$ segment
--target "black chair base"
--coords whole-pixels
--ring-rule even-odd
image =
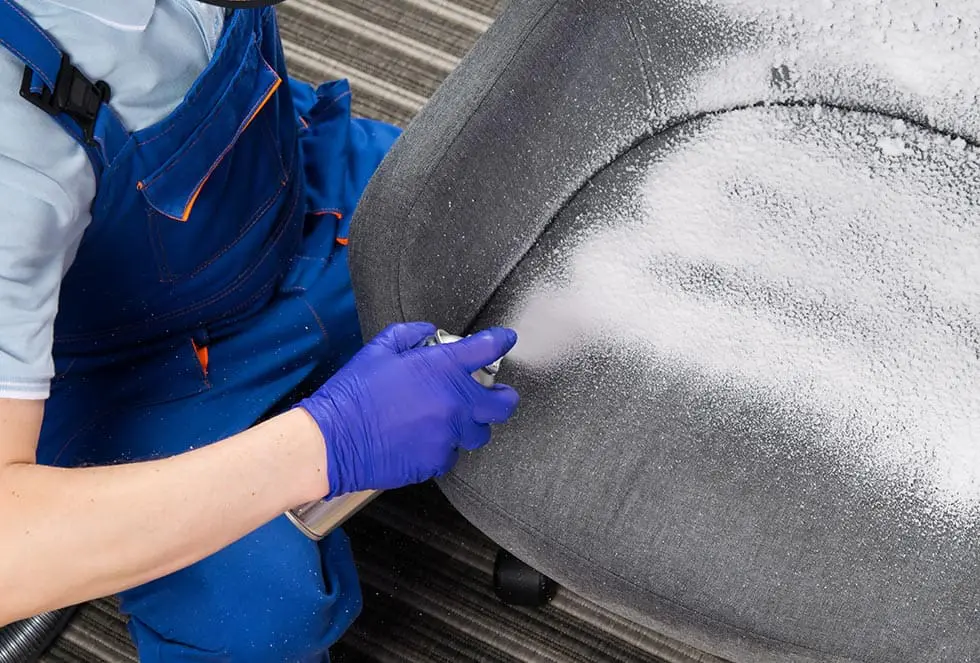
[[[541,607],[547,604],[554,596],[557,590],[556,583],[503,549],[499,549],[495,562],[493,580],[495,593],[502,602],[509,605],[528,607]]]

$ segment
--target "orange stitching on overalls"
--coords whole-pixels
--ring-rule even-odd
[[[170,126],[165,129],[158,134],[143,141],[133,138],[136,145],[141,147],[149,144],[161,138],[169,133],[178,126],[176,120],[182,114],[179,109],[176,115],[171,118]],[[181,107],[185,107],[196,102],[199,96],[204,92],[200,85],[199,85],[190,91]],[[207,72],[211,71],[224,60],[230,57],[227,51],[223,51],[210,62],[207,68]],[[255,42],[254,35],[251,42]],[[237,85],[236,81],[233,85]],[[228,30],[233,29],[233,26]],[[239,19],[236,18],[232,21]]]
[[[193,306],[156,317],[154,321],[159,322],[188,315],[219,301],[233,292],[239,287],[238,283],[251,277],[261,264],[265,261],[285,232],[290,223],[286,222],[281,224],[276,234],[270,238],[266,252],[256,259],[252,268],[240,274],[238,279],[221,291],[202,301]],[[90,339],[98,339],[109,333],[119,334],[138,329],[144,323],[135,323],[107,330],[88,333],[62,336],[55,341],[62,344],[83,342]],[[230,315],[249,306],[263,296],[272,285],[271,283],[264,287],[252,298],[244,304],[236,307],[226,313]],[[290,218],[294,213],[299,202],[302,189],[294,186],[294,192],[291,204],[283,218]]]
[[[287,172],[287,167],[284,160],[284,150],[274,131],[270,122],[265,117],[266,121],[262,122],[261,125],[265,132],[267,138],[275,150],[277,155],[280,167],[280,172],[284,177]]]
[[[286,185],[286,182],[280,182],[278,189],[265,201],[242,228],[237,237],[192,272],[186,275],[185,278],[191,278],[203,271],[219,259],[241,240],[254,226],[257,221],[266,213],[280,196]]]
[[[213,114],[209,121],[199,127],[197,136],[192,142],[181,148],[181,151],[185,152],[190,150],[199,142],[203,139],[208,129],[216,120]],[[175,160],[164,170],[158,173],[144,182],[145,186],[149,186],[160,177],[168,172],[178,165],[184,157],[182,154],[181,158]],[[221,95],[224,97],[234,92],[236,87],[242,84],[239,79]]]
[[[330,214],[335,216],[339,220],[343,219],[343,214],[339,210],[332,208],[325,208],[327,209],[322,209],[308,212],[309,215],[314,216],[321,216],[326,214]]]
[[[190,200],[183,211],[183,215],[179,218],[160,210],[163,215],[178,221],[184,222],[188,219],[194,205],[201,191],[213,173],[227,155],[233,148],[238,139],[277,91],[282,83],[282,78],[270,67],[266,65],[268,69],[276,76],[276,80],[266,94],[250,111],[249,117],[241,124],[234,135],[233,139],[224,149],[215,160],[203,178],[198,184]],[[144,188],[172,170],[182,161],[183,157],[173,162],[162,171],[143,183]],[[203,138],[205,131],[202,130],[198,136],[186,149],[189,150]]]
[[[325,340],[329,340],[329,336],[326,327],[318,314],[309,302],[304,296],[302,300],[307,307],[309,309],[320,329]]]
[[[146,222],[156,241],[150,248],[160,251],[157,257],[159,264],[159,272],[164,272],[158,280],[159,283],[168,283],[176,279],[177,275],[173,274],[169,267],[169,261],[167,253],[160,230],[160,224],[155,223],[154,211],[152,207],[147,207],[145,211],[147,217]]]
[[[167,129],[159,134],[144,141],[136,141],[138,146],[143,147],[163,137],[177,127],[180,124],[174,120]],[[243,83],[241,79],[236,79],[219,95],[219,99],[234,93]],[[194,91],[193,95],[187,98],[184,103],[185,105],[194,104],[199,96],[204,92],[201,88]],[[207,123],[201,126],[199,130],[203,133],[215,120],[214,113]],[[202,137],[200,136],[194,142],[196,143]]]
[[[324,107],[316,110],[321,113],[331,109],[337,103],[341,100],[352,95],[352,91],[349,90],[331,100],[330,100],[329,104]]]

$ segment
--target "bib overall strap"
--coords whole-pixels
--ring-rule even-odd
[[[25,69],[20,91],[22,97],[52,117],[86,149],[97,173],[108,164],[126,141],[127,132],[107,104],[111,95],[110,87],[103,81],[91,81],[71,63],[69,56],[61,50],[53,39],[13,0],[0,0],[0,44],[24,63]]]

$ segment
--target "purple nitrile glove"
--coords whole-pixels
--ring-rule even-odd
[[[459,448],[474,450],[486,444],[491,438],[490,424],[505,422],[513,415],[519,400],[516,390],[501,384],[488,389],[476,381],[471,373],[502,358],[517,342],[516,332],[503,328],[488,329],[453,343],[419,347],[437,329],[428,323],[404,323],[390,326],[369,342],[312,396],[298,404],[314,418],[325,438],[331,499],[350,492],[399,488],[445,474],[456,464]]]

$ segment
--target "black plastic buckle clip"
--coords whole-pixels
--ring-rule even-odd
[[[44,85],[38,93],[31,90],[34,71],[26,66],[20,92],[21,96],[51,116],[56,116],[64,112],[80,126],[87,144],[94,145],[94,133],[95,125],[101,105],[110,100],[111,90],[108,84],[103,81],[91,82],[71,63],[67,54],[62,54],[62,60],[53,91]]]

